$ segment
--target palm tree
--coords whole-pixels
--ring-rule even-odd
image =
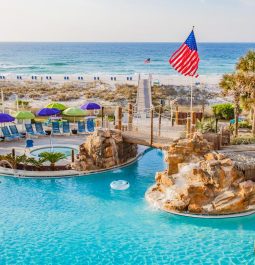
[[[28,157],[26,163],[35,167],[39,169],[39,171],[42,166],[44,162],[44,159],[40,158],[38,160],[32,157]]]
[[[237,71],[241,71],[247,73],[255,73],[255,51],[251,50],[249,51],[248,51],[246,55],[240,58],[238,62],[237,61],[236,69]]]
[[[249,115],[250,120],[254,119],[253,118],[253,105],[255,104],[255,100],[252,99],[249,93],[245,93],[245,94],[241,96],[240,103],[242,109],[246,111],[249,111],[250,114]]]
[[[55,169],[55,164],[60,160],[65,158],[66,157],[65,154],[64,154],[60,152],[42,152],[40,155],[40,157],[44,163],[46,161],[50,162],[50,166],[52,171],[56,170]]]
[[[232,95],[234,99],[235,117],[235,126],[234,135],[237,136],[238,134],[238,123],[239,115],[241,110],[240,105],[240,99],[242,94],[245,93],[244,88],[244,75],[240,73],[234,73],[232,74],[225,74],[220,82],[220,86],[223,90],[223,95]]]
[[[0,161],[8,161],[8,162],[14,170],[15,169],[16,169],[18,164],[22,163],[25,164],[27,160],[27,156],[25,154],[17,156],[14,156],[14,158],[11,152],[10,154],[2,155],[0,157]]]
[[[252,127],[252,132],[254,136],[255,134],[255,51],[250,50],[252,51],[248,51],[248,52],[245,56],[241,57],[236,66],[236,70],[241,73],[245,74],[246,78],[244,85],[245,85],[246,91],[249,96],[250,97],[253,110]]]

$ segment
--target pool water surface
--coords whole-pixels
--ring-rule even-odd
[[[41,180],[37,179],[16,179],[2,176],[0,186],[0,264],[67,264],[114,264],[118,265],[127,264],[137,265],[142,264],[179,264],[254,264],[255,216],[222,220],[214,220],[196,219],[168,214],[154,209],[148,205],[144,198],[144,194],[148,187],[154,183],[155,172],[165,168],[162,152],[155,150],[148,152],[137,162],[127,167],[103,173],[74,178]],[[110,182],[119,179],[127,180],[130,184],[130,188],[124,191],[110,190]]]

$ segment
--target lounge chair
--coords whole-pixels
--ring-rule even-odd
[[[11,133],[13,136],[17,136],[21,138],[25,138],[25,135],[20,133],[19,132],[16,125],[10,125],[9,128],[11,132]]]
[[[25,148],[29,148],[28,149],[33,147],[34,146],[33,143],[34,143],[33,140],[29,139],[26,140],[26,144]]]
[[[93,119],[87,119],[87,123],[86,121],[87,127],[87,132],[94,132],[94,123]]]
[[[35,133],[34,130],[32,126],[32,124],[25,124],[25,128],[28,135],[37,137],[39,135],[36,131]]]
[[[36,122],[35,124],[36,132],[41,135],[47,135],[43,128],[43,126],[41,122]]]
[[[53,121],[52,124],[52,134],[55,135],[61,135],[62,134],[60,130],[59,123],[60,122],[57,122]]]
[[[62,122],[63,130],[63,134],[69,134],[70,135],[71,134],[69,121],[64,121]]]
[[[3,126],[5,127],[1,127],[1,128],[3,135],[4,136],[6,141],[17,140],[21,138],[19,136],[15,136],[11,134],[7,126]]]
[[[86,134],[85,123],[84,121],[78,121],[78,132],[77,130],[78,134]]]

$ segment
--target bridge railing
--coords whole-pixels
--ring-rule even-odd
[[[117,108],[115,114],[115,118],[114,123],[108,124],[108,128],[115,128],[120,129],[126,133],[124,134],[131,137],[135,137],[140,139],[145,140],[151,145],[159,143],[166,143],[171,141],[182,136],[184,130],[184,126],[175,125],[173,117],[162,112],[157,112],[152,108],[141,111],[137,111],[130,103],[126,109]]]

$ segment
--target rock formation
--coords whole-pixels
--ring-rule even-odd
[[[72,164],[72,168],[79,171],[87,171],[101,169],[105,169],[125,163],[130,159],[136,157],[137,153],[137,145],[124,142],[122,136],[121,131],[117,130],[99,129],[87,138],[84,144],[80,145],[80,149],[76,159],[74,163]]]
[[[181,212],[201,214],[227,214],[240,212],[255,209],[255,182],[245,177],[242,171],[237,169],[233,161],[224,155],[211,151],[211,147],[207,141],[202,138],[199,134],[195,134],[193,139],[184,139],[176,141],[170,146],[166,160],[169,166],[167,170],[156,173],[156,184],[149,189],[146,194],[146,198],[149,202],[166,211],[174,212]]]

